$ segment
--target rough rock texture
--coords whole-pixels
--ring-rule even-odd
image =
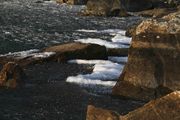
[[[56,61],[65,61],[71,59],[107,59],[107,52],[105,47],[103,46],[98,45],[94,44],[90,44],[76,43],[66,43],[68,44],[64,44],[50,47],[45,49],[44,52],[56,52],[56,55],[52,58]]]
[[[178,91],[176,91],[166,96],[156,100],[151,101],[140,108],[127,114],[128,115],[122,116],[120,118],[120,120],[179,120],[180,118],[180,92]]]
[[[123,8],[121,4],[120,0],[88,0],[87,5],[87,9],[84,13],[84,15],[88,15],[103,16],[128,16],[128,14],[126,12]]]
[[[19,87],[23,85],[24,84],[25,74],[21,68],[20,66],[15,63],[11,62],[8,62],[8,63],[4,65],[2,71],[0,73],[0,86],[2,86],[10,88],[15,88],[19,86]]]
[[[91,105],[89,105],[88,108],[87,113],[86,120],[119,120],[119,115],[115,112],[109,110],[105,110],[100,108],[97,108]]]
[[[121,75],[119,80],[113,89],[113,95],[120,95],[135,98],[135,99],[148,100],[158,97],[167,93],[171,91],[178,90],[180,89],[180,70],[179,72],[180,64],[180,49],[179,45],[180,39],[180,12],[176,12],[178,13],[173,13],[158,20],[152,19],[144,21],[136,28],[136,32],[133,38],[129,52],[128,58],[128,62]],[[132,89],[128,89],[130,85]]]
[[[87,0],[56,0],[56,2],[61,4],[64,3],[70,4],[73,5],[85,5],[87,2]]]
[[[180,91],[175,91],[163,97],[149,102],[143,106],[125,115],[121,116],[117,113],[112,111],[94,107],[95,106],[89,105],[88,107],[87,116],[86,120],[179,120],[180,118]]]

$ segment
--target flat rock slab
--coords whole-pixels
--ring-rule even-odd
[[[94,44],[90,44],[76,43],[66,43],[68,44],[63,44],[55,46],[49,47],[44,49],[43,52],[55,52],[56,54],[53,58],[54,60],[59,61],[66,61],[72,59],[107,59],[107,51],[105,46],[102,46]]]

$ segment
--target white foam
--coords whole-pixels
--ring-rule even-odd
[[[121,43],[109,42],[101,39],[91,38],[86,38],[88,39],[84,39],[74,40],[77,42],[86,43],[97,44],[103,46],[105,46],[107,48],[127,48],[130,46],[119,44]]]
[[[133,38],[127,37],[124,35],[120,34],[116,34],[115,37],[112,38],[112,42],[115,42],[125,44],[130,44],[131,43],[131,39]]]
[[[39,50],[37,49],[31,49],[31,50],[16,52],[12,52],[14,53],[9,52],[8,54],[0,55],[0,57],[14,57],[16,59],[22,59],[27,57],[40,58],[46,58],[51,56],[55,54],[55,52],[39,52]]]
[[[81,64],[103,64],[112,63],[110,61],[104,60],[85,60],[78,59],[74,60],[69,60],[68,63],[72,63]]]
[[[47,58],[55,54],[55,52],[41,52],[43,53],[39,53],[33,54],[34,59],[35,58]]]
[[[90,30],[84,29],[80,29],[75,31],[82,32],[95,33],[104,33],[115,34],[120,33],[125,35],[125,32],[127,31],[120,29],[113,29],[99,30]]]
[[[119,77],[123,69],[124,65],[112,62],[108,60],[70,60],[69,63],[87,64],[95,64],[94,67],[94,68],[91,74],[79,75],[75,76],[71,76],[67,78],[66,82],[74,83],[86,88],[91,89],[91,91],[93,91],[97,92],[97,91],[101,93],[110,93],[112,88],[116,83],[116,81]],[[117,58],[115,59],[119,59],[121,58]]]

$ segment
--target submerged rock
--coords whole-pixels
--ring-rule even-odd
[[[178,13],[173,13],[161,19],[152,19],[144,21],[136,28],[135,34],[132,41],[128,56],[128,62],[125,67],[121,75],[119,80],[113,89],[113,95],[120,95],[137,99],[144,100],[150,100],[158,97],[162,95],[166,94],[171,91],[180,90],[180,70],[179,72],[180,64],[180,49],[179,45],[180,39],[180,12],[176,12]]]
[[[45,49],[44,48],[44,52],[56,52],[56,54],[52,59],[56,61],[64,61],[72,59],[107,59],[107,51],[105,46],[102,46],[94,44],[90,44],[76,43],[66,43],[68,44],[63,44],[55,46],[49,47]]]
[[[123,8],[121,4],[120,0],[88,0],[87,5],[87,10],[82,14],[87,15],[103,16],[128,16],[128,14],[126,12]]]
[[[9,62],[3,66],[3,68],[0,73],[0,86],[11,88],[14,88],[22,86],[24,84],[24,80],[26,77],[24,76],[26,76],[21,67],[17,64],[13,62]]]

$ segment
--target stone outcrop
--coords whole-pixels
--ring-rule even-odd
[[[175,91],[163,97],[149,102],[143,106],[127,114],[122,116],[117,113],[110,110],[100,109],[102,108],[97,108],[91,105],[89,107],[88,105],[87,116],[86,120],[179,120],[180,116],[180,91]]]
[[[87,10],[85,10],[83,14],[86,15],[102,16],[128,16],[128,15],[124,9],[123,8],[121,4],[120,0],[88,0],[87,5]]]
[[[24,80],[26,77],[26,76],[21,67],[17,64],[13,62],[9,62],[3,66],[3,68],[0,73],[0,86],[2,87],[13,88],[20,87],[24,84]]]
[[[180,70],[179,72],[180,64],[180,49],[179,45],[180,39],[180,12],[176,12],[164,17],[161,19],[151,19],[144,21],[136,28],[135,35],[132,40],[131,45],[128,56],[128,62],[125,67],[121,75],[119,80],[113,89],[113,95],[119,95],[129,97],[142,100],[150,100],[166,94],[172,91],[179,90],[180,88]]]
[[[21,53],[20,52],[9,54],[5,54],[7,55],[0,56],[0,64],[2,65],[7,63],[8,62],[15,62],[21,66],[23,67],[32,64],[36,64],[48,62],[66,62],[67,60],[74,59],[108,59],[108,54],[105,46],[102,46],[94,44],[73,43],[65,43],[67,44],[63,44],[49,47],[44,49],[40,51],[32,51]]]
[[[86,120],[119,120],[119,115],[115,112],[109,110],[105,110],[100,108],[97,108],[91,105],[89,105],[87,111],[87,113]]]
[[[121,115],[120,120],[179,120],[180,118],[180,92],[178,91],[176,91],[166,96],[156,100],[151,101],[143,106],[144,107],[138,108],[138,109],[131,112],[124,116],[122,116]]]
[[[107,51],[105,46],[102,46],[94,44],[90,44],[76,43],[68,43],[66,44],[65,44],[54,46],[44,49],[44,52],[56,52],[56,55],[51,58],[52,59],[56,61],[64,61],[72,59],[107,59]]]

